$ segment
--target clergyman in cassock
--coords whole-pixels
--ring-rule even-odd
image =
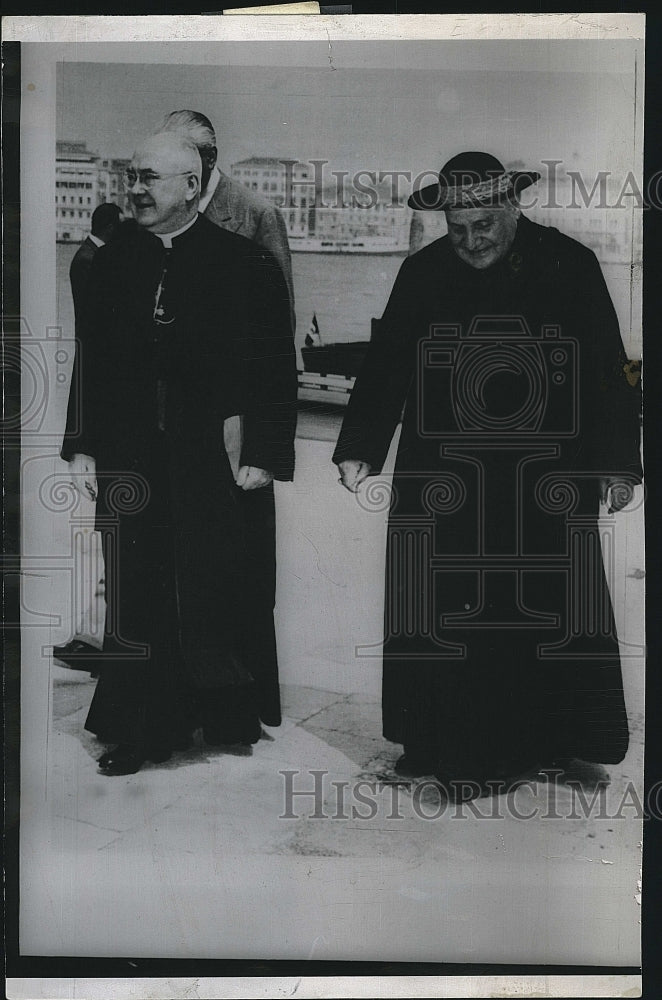
[[[383,683],[383,731],[386,738],[404,746],[400,774],[434,774],[451,795],[487,795],[500,784],[545,767],[568,768],[573,759],[602,765],[622,761],[629,739],[617,637],[601,553],[598,517],[600,500],[608,500],[610,514],[628,504],[640,479],[638,391],[631,386],[617,319],[598,261],[591,250],[553,228],[534,224],[521,212],[517,194],[540,178],[537,173],[508,171],[487,153],[463,153],[443,166],[438,182],[413,194],[408,204],[416,210],[445,211],[448,233],[404,261],[354,388],[334,455],[345,488],[367,490],[364,505],[370,506],[370,477],[380,473],[402,415],[387,536]]]
[[[99,758],[104,774],[134,773],[147,761],[162,761],[189,742],[191,732],[200,725],[207,744],[254,744],[261,734],[261,721],[280,714],[278,678],[260,674],[260,660],[252,655],[251,596],[255,585],[238,491],[260,489],[275,479],[289,480],[293,477],[296,409],[296,372],[287,287],[273,257],[250,241],[215,226],[198,213],[201,165],[196,145],[173,132],[151,136],[135,153],[125,179],[137,228],[118,245],[101,248],[94,262],[74,385],[81,389],[71,394],[62,457],[69,461],[73,481],[97,500],[97,528],[103,536],[108,608],[101,673],[85,725],[104,742],[118,744]],[[223,421],[233,414],[243,414],[244,443],[236,482],[223,443]]]
[[[274,257],[280,267],[289,292],[292,338],[295,330],[294,296],[291,258],[286,227],[282,214],[276,206],[255,192],[234,181],[219,169],[216,135],[209,119],[200,112],[183,109],[167,114],[158,131],[173,131],[185,136],[196,144],[202,165],[200,212],[208,220],[223,229],[235,232],[253,241]],[[262,676],[278,677],[278,660],[274,618],[276,594],[276,531],[275,498],[273,484],[269,484],[258,490],[240,491],[238,498],[247,527],[248,557],[251,561],[255,585],[253,589],[251,626],[253,634],[253,655]],[[239,460],[242,441],[242,422],[240,417],[232,416],[224,424],[224,439],[233,468]],[[263,720],[266,724],[279,725],[282,720],[275,696],[270,702]]]

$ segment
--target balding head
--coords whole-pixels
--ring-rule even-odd
[[[190,139],[178,132],[171,131],[158,133],[147,138],[135,151],[128,174],[135,180],[129,188],[129,198],[134,216],[139,225],[156,233],[174,232],[195,217],[200,194],[201,162],[196,146]]]
[[[200,179],[201,167],[200,157],[196,146],[192,139],[179,131],[171,130],[157,133],[146,138],[135,151],[134,160],[138,155],[142,158],[147,157],[164,165],[158,172],[167,172],[184,171],[193,173]]]

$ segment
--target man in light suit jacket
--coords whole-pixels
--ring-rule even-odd
[[[220,170],[217,164],[217,150],[215,132],[208,118],[203,113],[187,110],[178,110],[167,115],[158,131],[180,131],[196,144],[202,163],[202,193],[199,209],[211,221],[222,228],[236,232],[252,240],[272,254],[280,265],[287,285],[290,298],[293,335],[295,330],[294,296],[291,259],[286,227],[282,214],[276,206],[241,184],[234,181]]]

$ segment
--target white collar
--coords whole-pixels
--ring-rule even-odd
[[[88,237],[92,243],[93,242],[99,248],[105,245],[104,241],[95,235],[90,233]]]
[[[206,209],[221,179],[221,174],[217,165],[215,165],[211,173],[207,186],[203,195],[200,200],[199,206],[199,210],[202,214]]]
[[[164,234],[157,233],[153,234],[159,238],[162,242],[164,247],[168,249],[172,248],[172,240],[182,234],[194,225],[197,220],[197,213],[190,221],[178,230]]]

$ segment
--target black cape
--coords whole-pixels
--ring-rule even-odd
[[[630,386],[616,316],[595,254],[577,242],[522,217],[508,258],[483,272],[463,264],[445,237],[405,260],[351,396],[333,460],[361,459],[379,473],[404,407],[388,526],[383,685],[383,725],[386,738],[434,755],[442,769],[469,778],[508,759],[547,763],[560,756],[612,763],[623,758],[629,743],[617,639],[601,555],[598,519],[598,480],[605,474],[640,481],[638,391]],[[368,479],[364,503],[371,501]]]
[[[141,720],[128,719],[129,680],[133,666],[149,674],[147,701],[156,699],[158,689],[170,687],[170,700],[159,724],[167,730],[181,681],[200,696],[257,682],[260,718],[274,725],[281,719],[275,654],[265,659],[256,647],[260,638],[252,614],[261,589],[268,595],[272,582],[258,576],[254,568],[260,563],[246,505],[263,505],[259,490],[248,497],[236,487],[223,442],[223,420],[242,413],[245,436],[240,463],[270,470],[280,481],[293,478],[297,383],[287,288],[274,257],[254,244],[199,217],[192,227],[175,239],[167,255],[159,238],[139,229],[100,250],[93,264],[80,333],[62,457],[67,461],[76,451],[95,457],[99,489],[96,526],[104,538],[108,616],[103,653],[106,661],[87,727],[122,741]],[[161,323],[154,322],[156,292],[162,280]],[[168,673],[176,663],[178,678]]]

